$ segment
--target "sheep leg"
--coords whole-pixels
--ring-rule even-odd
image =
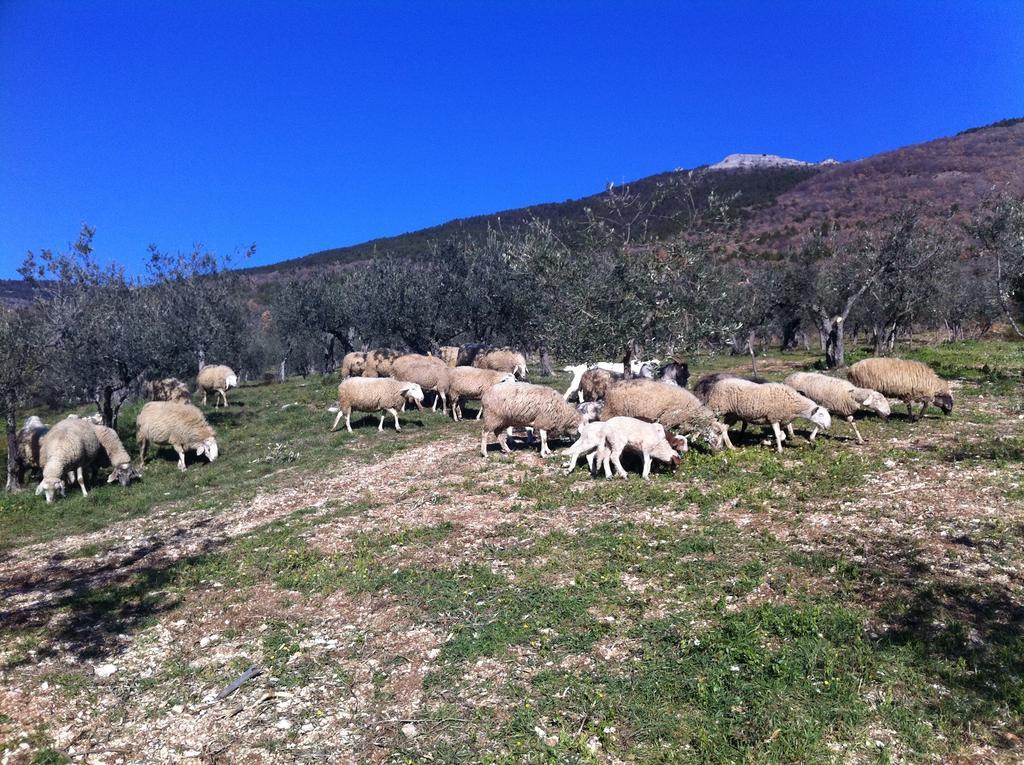
[[[906,409],[907,407],[908,416],[912,421],[916,421],[914,414],[912,402],[908,401],[905,401]]]
[[[605,475],[605,477],[610,479],[612,475],[610,459],[610,450],[606,442],[603,442],[599,449],[598,458],[598,462],[603,468]]]
[[[392,415],[394,419],[395,427],[396,431],[401,431],[401,427],[399,423],[398,412],[393,408],[388,410]]]
[[[147,439],[138,439],[138,441],[140,448],[139,460],[139,464],[140,470],[144,465],[145,454],[147,443]]]
[[[792,423],[787,423],[785,427],[788,437],[795,440],[795,434],[793,428]]]
[[[598,458],[598,450],[592,450],[587,456],[588,467],[592,476],[596,475],[596,471],[599,465]]]
[[[82,466],[77,469],[77,477],[82,493],[84,497],[88,497],[88,492],[86,488],[86,484],[83,470]]]
[[[482,407],[482,402],[481,405],[478,410],[478,412],[475,419],[479,421],[482,417],[483,410]]]
[[[548,458],[554,455],[548,447],[547,440],[547,431],[543,429],[540,429],[540,440],[541,448],[540,452],[542,458]]]
[[[344,411],[339,408],[337,415],[330,430],[332,432],[336,431],[338,424],[340,420],[344,415]]]
[[[351,416],[351,410],[345,412],[346,429],[350,434],[352,431],[350,420]]]
[[[433,399],[431,410],[432,412],[436,412],[436,406],[438,401],[439,395],[439,394],[435,392],[435,395]]]
[[[179,458],[178,466],[180,471],[185,472],[186,470],[185,452],[182,447],[178,444],[173,444],[173,447],[178,454]]]
[[[809,441],[813,443],[819,430],[818,426],[816,425],[811,432],[809,436]]]
[[[207,393],[206,389],[203,389],[203,396],[202,403],[205,407],[207,404]]]
[[[225,391],[221,390],[219,391],[218,392],[223,402],[223,406],[226,408],[228,404]]]
[[[383,430],[383,426],[386,415],[385,412],[382,412],[380,417],[380,421],[378,429],[381,433]]]
[[[861,435],[855,423],[853,416],[848,416],[847,420],[854,432],[857,438],[858,444],[863,444],[864,440]]]
[[[650,454],[644,451],[643,456],[643,465],[642,478],[646,480],[649,479],[649,475],[651,470],[652,462],[652,458]]]
[[[729,430],[728,426],[722,425],[721,430],[724,445],[730,450],[735,450],[736,448],[732,442],[729,436]]]
[[[506,454],[511,454],[512,452],[511,448],[507,445],[509,434],[506,430],[497,435],[498,443],[502,450]]]
[[[925,401],[922,405],[922,407],[917,419],[920,419],[924,417],[925,413],[929,406],[929,402]]]
[[[777,422],[772,422],[772,428],[775,435],[777,446],[777,452],[781,454],[783,450],[782,445],[784,438],[781,428]]]
[[[487,454],[488,430],[484,429],[481,436],[481,452],[482,456],[486,459],[488,455]]]
[[[447,401],[447,394],[443,391],[439,393],[441,399],[442,405],[442,414],[447,416],[447,408],[448,410]]]
[[[628,475],[621,463],[621,459],[622,449],[613,449],[611,452],[611,460],[614,465],[618,475],[625,480],[628,480]]]

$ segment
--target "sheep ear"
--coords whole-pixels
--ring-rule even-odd
[[[205,452],[205,445],[203,444],[199,444],[198,446],[197,444],[195,451],[197,456],[202,456]]]
[[[38,496],[42,494],[45,490],[43,483],[41,482],[37,487],[35,491],[35,495]]]

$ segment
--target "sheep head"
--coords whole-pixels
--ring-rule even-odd
[[[132,480],[138,480],[142,478],[142,472],[130,463],[124,463],[111,472],[107,480],[108,484],[116,481],[123,486],[129,485]]]
[[[593,402],[585,402],[576,406],[576,410],[582,416],[581,425],[598,419],[604,408],[604,402],[599,401]]]
[[[38,486],[35,492],[36,496],[45,494],[46,503],[49,504],[53,502],[55,494],[59,492],[62,497],[65,496],[65,485],[63,480],[59,479],[52,479],[44,478]]]
[[[940,409],[945,415],[949,415],[953,409],[953,399],[951,393],[947,392],[943,392],[935,395],[932,403]]]
[[[826,408],[818,406],[814,406],[806,417],[814,424],[824,430],[828,430],[831,426],[831,416]]]
[[[201,456],[206,455],[210,463],[215,462],[219,454],[219,450],[217,442],[215,438],[212,437],[205,440],[194,448],[197,456]]]
[[[420,405],[424,398],[424,393],[420,385],[415,383],[409,383],[401,387],[399,393],[407,399],[407,400]]]
[[[852,397],[860,404],[861,408],[866,409],[875,413],[882,417],[887,419],[891,413],[891,409],[888,401],[885,396],[877,391],[869,389],[856,388],[851,391]]]

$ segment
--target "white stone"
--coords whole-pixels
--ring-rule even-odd
[[[418,731],[415,725],[411,723],[407,723],[401,727],[402,733],[408,738],[413,738],[418,735]]]
[[[112,664],[105,664],[94,667],[94,671],[95,675],[100,678],[106,678],[111,676],[116,673],[118,668]]]

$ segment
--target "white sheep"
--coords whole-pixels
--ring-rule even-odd
[[[562,371],[572,374],[572,379],[563,396],[567,401],[579,393],[582,376],[588,369],[600,369],[624,376],[625,368],[623,363],[609,362],[593,362],[562,367]],[[645,368],[653,370],[659,366],[660,362],[657,358],[644,361],[631,360],[630,365],[631,374],[635,377],[640,375]],[[581,403],[584,399],[578,398]]]
[[[564,400],[558,392],[545,386],[520,382],[496,384],[484,393],[481,400],[483,411],[483,427],[481,439],[481,453],[486,459],[489,432],[495,435],[503,452],[511,453],[507,440],[511,427],[531,427],[540,432],[541,457],[548,457],[552,454],[547,443],[548,435],[570,433],[576,430],[584,416]]]
[[[922,362],[893,358],[869,358],[853,364],[847,371],[847,377],[856,386],[877,391],[886,396],[904,401],[910,418],[916,420],[923,416],[929,405],[935,405],[945,414],[951,414],[953,407],[953,399],[948,383],[937,376],[933,370]],[[915,401],[923,404],[920,414],[915,418],[912,405]]]
[[[855,433],[858,443],[865,443],[854,421],[854,413],[863,410],[873,412],[887,419],[890,414],[890,406],[885,397],[877,391],[856,387],[848,381],[818,373],[797,372],[788,376],[784,382],[803,395],[829,410],[832,416],[843,417]],[[810,440],[814,442],[818,429],[816,425],[810,436]]]
[[[41,470],[41,440],[49,430],[39,417],[34,415],[26,418],[22,428],[16,433],[16,439],[18,460],[18,484],[24,483],[25,472],[33,473],[37,470]]]
[[[797,418],[807,419],[822,429],[828,429],[832,423],[828,410],[786,385],[779,383],[753,383],[746,380],[731,378],[721,380],[714,385],[708,398],[707,406],[718,415],[725,415],[754,424],[771,425],[775,435],[777,452],[782,453],[782,442],[785,438],[780,426],[788,426]],[[729,448],[734,448],[726,430],[724,437]]]
[[[367,354],[364,352],[353,351],[345,354],[340,367],[340,377],[343,379],[354,376],[362,376],[366,370],[366,364]]]
[[[511,373],[521,379],[526,377],[528,371],[525,357],[523,353],[511,348],[487,348],[477,352],[472,361],[471,365],[479,368]]]
[[[48,504],[52,502],[56,493],[65,494],[64,478],[67,477],[69,483],[74,483],[76,479],[84,496],[88,496],[85,471],[91,468],[101,451],[102,447],[91,423],[79,418],[68,418],[56,423],[42,439],[40,447],[40,459],[43,470],[43,477],[36,490],[36,495],[44,494]]]
[[[215,430],[209,425],[201,411],[193,405],[177,402],[150,402],[143,407],[137,419],[137,442],[139,446],[139,467],[143,468],[147,443],[173,446],[179,457],[178,468],[182,471],[186,470],[185,451],[194,450],[197,456],[206,456],[211,463],[217,459],[219,451]]]
[[[202,405],[207,405],[207,393],[213,391],[217,393],[223,401],[223,406],[227,406],[226,390],[238,386],[238,378],[234,371],[226,365],[207,365],[202,368],[197,377],[197,385],[203,392]]]
[[[343,415],[348,432],[352,432],[351,421],[351,411],[382,412],[378,430],[382,432],[386,413],[390,413],[394,418],[396,432],[401,430],[398,418],[398,410],[403,407],[407,400],[421,405],[424,396],[422,388],[414,382],[396,380],[388,378],[351,377],[341,382],[338,387],[338,413],[331,428],[332,432],[336,430]]]
[[[621,455],[626,448],[640,453],[643,458],[642,476],[645,480],[649,478],[653,458],[667,463],[675,467],[680,463],[679,451],[688,449],[685,438],[667,436],[664,425],[657,423],[650,423],[630,417],[613,417],[605,422],[603,443],[599,449],[598,459],[603,464],[606,477],[611,478],[612,474],[610,463],[614,465],[620,477],[624,479],[629,478],[621,463]]]
[[[462,417],[462,411],[461,404],[463,399],[479,400],[492,385],[516,381],[515,375],[510,372],[505,372],[468,366],[457,366],[449,369],[448,378],[447,398],[450,403],[453,419],[457,421]],[[478,411],[476,419],[482,419],[482,406]]]
[[[111,472],[108,477],[107,483],[117,481],[123,486],[127,486],[132,480],[141,478],[141,474],[131,463],[130,457],[115,430],[93,422],[94,429],[102,447],[94,468],[111,467]]]

